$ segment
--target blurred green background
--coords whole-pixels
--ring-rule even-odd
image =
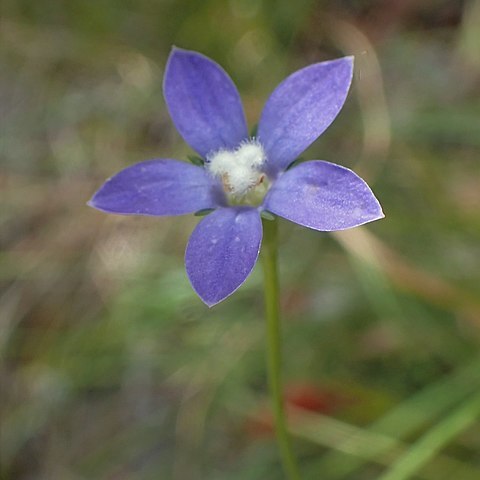
[[[209,311],[194,294],[184,272],[183,251],[197,218],[160,219],[107,216],[84,205],[106,177],[135,162],[154,157],[185,158],[190,152],[171,124],[162,95],[163,69],[172,44],[203,52],[221,63],[239,86],[250,125],[254,124],[269,93],[286,75],[307,64],[348,54],[356,55],[355,81],[345,107],[333,125],[306,153],[304,158],[329,160],[352,168],[367,179],[384,207],[387,219],[350,231],[328,236],[281,221],[280,263],[284,329],[284,374],[295,447],[305,479],[393,479],[472,480],[480,478],[480,151],[480,1],[411,1],[135,0],[3,0],[0,24],[1,203],[0,210],[0,477],[4,480],[282,479],[272,432],[264,365],[264,333],[261,273],[258,267],[238,293]]]

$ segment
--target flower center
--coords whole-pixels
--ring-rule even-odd
[[[266,160],[266,156],[262,146],[255,138],[241,143],[237,149],[233,150],[220,150],[212,154],[207,156],[206,166],[212,175],[218,178],[222,181],[225,192],[230,195],[234,201],[242,200],[255,201],[252,194],[262,192],[256,190],[266,190],[265,182],[267,179],[263,169]]]

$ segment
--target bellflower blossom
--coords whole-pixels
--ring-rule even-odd
[[[167,158],[155,159],[138,163],[123,170],[105,182],[89,202],[90,206],[108,213],[128,215],[165,216],[213,211],[199,222],[189,240],[185,256],[186,271],[193,287],[201,299],[209,306],[213,306],[233,293],[248,277],[257,261],[262,241],[262,212],[274,214],[306,227],[321,231],[334,231],[354,227],[384,217],[379,203],[366,183],[351,170],[322,160],[308,161],[289,168],[302,152],[317,139],[333,121],[344,104],[351,83],[353,71],[353,56],[314,64],[291,74],[273,91],[262,112],[255,137],[249,136],[240,96],[228,74],[216,63],[200,53],[174,48],[169,57],[164,78],[164,95],[171,118],[181,136],[202,158],[198,165]]]

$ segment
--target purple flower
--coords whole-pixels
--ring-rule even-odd
[[[187,274],[196,292],[208,306],[213,306],[234,292],[245,281],[258,259],[262,238],[261,212],[267,211],[301,225],[321,231],[331,231],[351,228],[383,217],[381,207],[367,184],[349,169],[321,160],[309,161],[287,169],[307,147],[331,124],[344,104],[352,80],[353,56],[310,65],[290,75],[272,93],[261,114],[256,138],[249,136],[240,96],[230,77],[219,65],[200,53],[174,48],[169,58],[164,79],[164,96],[172,119],[181,136],[203,158],[203,165],[194,165],[172,159],[157,159],[141,162],[123,170],[105,182],[89,203],[94,208],[113,214],[158,216],[187,214],[207,210],[214,210],[199,222],[192,234],[186,249],[185,260]]]

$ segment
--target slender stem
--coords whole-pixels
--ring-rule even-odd
[[[270,389],[275,421],[276,436],[285,473],[289,480],[300,480],[299,472],[287,430],[282,390],[281,373],[281,342],[279,296],[279,287],[277,267],[277,238],[278,220],[263,220],[263,228],[264,234],[262,252],[262,261],[264,274],[265,305],[267,328],[267,365]]]

